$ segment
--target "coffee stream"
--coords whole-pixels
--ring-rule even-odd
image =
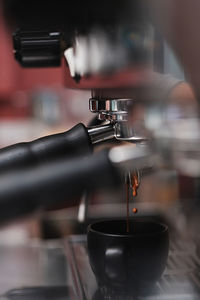
[[[130,198],[135,197],[137,196],[137,192],[139,185],[139,176],[138,172],[131,174],[129,173],[126,178],[126,208],[127,212],[126,223],[126,232],[129,233],[130,231],[129,213],[129,206]],[[133,208],[132,211],[134,214],[138,212],[137,208]],[[132,197],[130,197],[130,188],[132,191]]]

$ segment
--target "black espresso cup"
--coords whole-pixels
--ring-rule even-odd
[[[126,220],[108,220],[106,221],[100,221],[88,226],[87,241],[90,264],[98,283],[99,287],[108,287],[115,290],[122,289],[127,291],[131,290],[138,291],[147,287],[153,286],[156,281],[159,280],[165,268],[169,249],[169,240],[168,229],[166,225],[159,223],[143,220],[130,220],[130,230],[128,234],[126,231]]]

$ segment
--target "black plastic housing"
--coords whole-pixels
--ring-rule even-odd
[[[6,147],[0,150],[0,173],[31,166],[37,165],[41,163],[49,163],[53,160],[59,159],[65,157],[69,159],[72,156],[87,155],[91,154],[93,149],[89,134],[86,127],[82,124],[78,124],[68,131],[61,133],[40,138],[31,142],[20,143]]]

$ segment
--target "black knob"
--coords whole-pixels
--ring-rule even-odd
[[[56,31],[55,32],[51,31],[47,32],[48,31],[29,31],[17,30],[15,34],[13,35],[13,39],[15,55],[16,60],[24,67],[56,67],[60,66],[61,62],[61,33]]]

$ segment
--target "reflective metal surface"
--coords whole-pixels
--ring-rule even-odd
[[[113,121],[127,121],[128,119],[128,112],[130,108],[133,104],[134,100],[132,99],[90,99],[89,106],[91,112],[95,113],[99,113],[99,118],[102,119]]]
[[[42,300],[46,299],[59,300],[75,299],[74,294],[70,280],[70,273],[66,259],[64,248],[61,241],[42,242],[36,241],[26,245],[13,246],[0,243],[0,299],[11,300],[34,300],[32,299]]]
[[[124,122],[116,122],[114,127],[115,129],[115,136],[117,140],[130,142],[135,143],[140,143],[148,140],[147,137],[139,135],[135,129],[133,125],[132,127],[127,121],[122,121]]]
[[[94,144],[99,143],[114,138],[114,128],[112,124],[106,124],[108,125],[104,125],[95,127],[90,127],[88,128],[88,132],[90,136],[93,145]]]
[[[98,119],[105,121],[109,121],[113,124],[115,139],[123,141],[129,141],[135,143],[143,141],[147,139],[147,138],[139,135],[132,124],[130,124],[129,119],[129,115],[131,112],[136,101],[137,100],[131,99],[122,99],[124,98],[118,99],[97,99],[91,98],[89,102],[89,107],[91,112],[98,113]]]

